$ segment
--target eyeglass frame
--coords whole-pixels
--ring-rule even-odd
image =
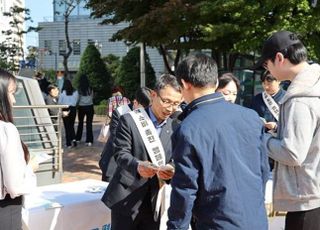
[[[181,103],[182,102],[170,102],[170,100],[162,98],[159,93],[157,93],[157,97],[160,98],[161,103],[167,107],[172,106],[173,108],[177,108]]]

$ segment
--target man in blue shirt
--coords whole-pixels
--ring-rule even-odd
[[[247,230],[255,229],[264,230],[268,228],[266,212],[264,202],[264,192],[269,170],[267,156],[263,148],[262,139],[264,132],[263,124],[255,111],[227,102],[221,93],[215,93],[218,75],[216,62],[211,58],[203,54],[198,54],[188,57],[179,64],[176,72],[176,76],[182,88],[182,94],[188,105],[180,116],[182,120],[181,125],[173,135],[172,139],[173,147],[173,158],[175,165],[175,173],[172,179],[171,205],[168,211],[168,220],[167,225],[169,230],[177,229],[182,230],[187,230],[192,216],[195,218],[196,228],[201,230],[224,229],[228,230],[237,229]]]

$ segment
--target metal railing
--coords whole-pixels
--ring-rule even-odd
[[[63,170],[63,159],[62,136],[62,109],[69,107],[66,105],[33,105],[29,106],[14,106],[14,122],[20,134],[22,141],[28,146],[31,157],[36,157],[37,154],[42,153],[46,153],[53,158],[40,164],[36,174],[38,178],[38,184],[42,185],[61,182]],[[55,116],[50,116],[48,109],[58,109],[58,114]],[[41,179],[39,182],[39,175],[41,175]]]

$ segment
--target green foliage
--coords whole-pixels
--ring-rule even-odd
[[[94,111],[95,115],[104,116],[106,116],[107,106],[108,105],[100,105],[102,104],[94,106]]]
[[[51,69],[47,70],[43,70],[45,76],[47,80],[51,83],[55,84],[56,82],[56,74],[55,70]]]
[[[167,50],[171,49],[185,51],[200,49],[211,49],[214,55],[222,53],[236,54],[240,53],[246,55],[259,53],[264,40],[274,32],[280,30],[290,30],[299,34],[307,47],[310,58],[320,60],[320,26],[319,22],[320,16],[320,3],[315,7],[311,7],[309,0],[216,0],[209,1],[205,0],[160,0],[120,1],[110,1],[107,5],[104,1],[96,0],[89,0],[87,6],[91,8],[93,17],[104,18],[103,24],[116,24],[122,22],[129,22],[127,27],[118,31],[113,36],[113,40],[126,40],[133,43],[144,42],[147,46],[158,47],[162,46]]]
[[[99,102],[111,96],[111,91],[112,83],[110,74],[105,64],[101,58],[100,53],[97,48],[93,45],[88,45],[83,53],[81,58],[79,70],[74,80],[74,84],[77,88],[79,78],[82,74],[86,74],[89,78],[90,84],[94,92],[94,104],[99,104]]]
[[[99,102],[101,103],[98,105],[107,105],[108,104],[108,100],[106,99],[103,100]]]
[[[119,75],[120,68],[121,62],[120,57],[116,56],[112,54],[110,54],[107,56],[102,58],[111,74],[113,82],[115,82]]]
[[[125,94],[128,98],[133,99],[135,92],[140,86],[140,50],[139,46],[134,48],[130,49],[126,56],[124,56],[121,63],[119,77],[116,81],[116,84],[121,86],[125,89]],[[146,52],[145,58],[146,56],[146,61],[145,65],[146,69],[146,86],[150,88],[154,87],[156,80],[155,73],[150,62],[149,57]]]
[[[14,71],[18,70],[18,66],[15,60],[18,57],[25,61],[25,57],[23,45],[24,35],[32,31],[36,32],[40,30],[40,27],[35,27],[29,26],[25,31],[23,28],[26,21],[32,21],[30,14],[30,10],[26,8],[22,8],[17,6],[12,6],[14,7],[10,7],[9,12],[4,12],[2,16],[8,17],[9,19],[10,28],[7,30],[3,30],[0,32],[4,35],[5,39],[0,45],[0,62],[4,63],[7,67],[7,69]]]
[[[14,72],[18,70],[18,65],[15,60],[16,55],[17,57],[17,52],[19,49],[17,45],[13,43],[10,42],[11,39],[10,38],[6,38],[6,40],[0,43],[0,67],[7,70]]]

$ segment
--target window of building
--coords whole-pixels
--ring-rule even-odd
[[[73,40],[73,55],[80,55],[81,51],[80,39],[77,39]]]
[[[52,51],[52,41],[50,40],[44,40],[44,46],[45,50],[49,52]]]
[[[87,41],[88,45],[94,45],[95,43],[95,41],[91,39],[88,39]]]
[[[59,40],[59,55],[64,55],[66,52],[66,44],[65,40]]]

